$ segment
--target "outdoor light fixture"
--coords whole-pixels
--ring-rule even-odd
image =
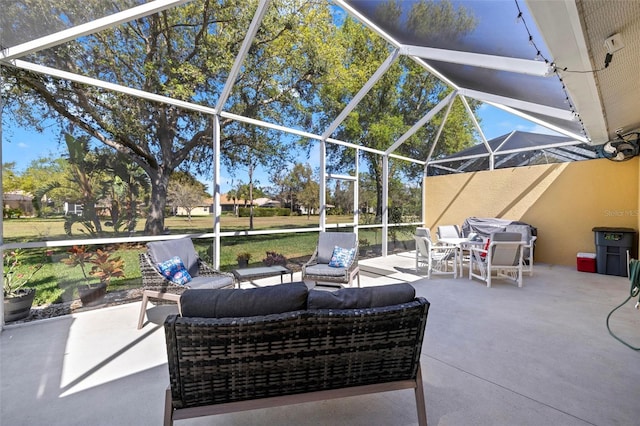
[[[607,68],[612,60],[613,56],[613,53],[621,49],[625,46],[621,36],[618,32],[605,40],[604,45],[607,51],[605,58],[604,68]]]

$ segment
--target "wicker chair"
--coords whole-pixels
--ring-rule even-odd
[[[138,329],[142,328],[146,312],[147,303],[150,298],[177,303],[180,311],[180,295],[188,288],[214,289],[234,286],[235,281],[232,275],[220,272],[212,268],[200,259],[190,238],[181,238],[179,239],[147,243],[147,252],[141,253],[139,257],[143,291],[143,296],[138,325]],[[169,259],[175,256],[180,257],[192,278],[187,285],[179,285],[174,283],[161,274],[156,265]]]
[[[320,232],[317,247],[312,257],[302,268],[302,280],[307,280],[314,281],[317,286],[318,282],[327,283],[347,284],[351,286],[354,278],[357,278],[357,286],[360,287],[360,283],[359,268],[357,259],[358,251],[358,241],[355,233],[337,232]],[[344,249],[353,249],[354,253],[350,263],[344,267],[333,267],[329,265],[335,247],[340,247]]]

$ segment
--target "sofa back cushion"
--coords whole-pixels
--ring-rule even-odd
[[[183,317],[228,318],[260,316],[282,313],[306,309],[308,289],[304,281],[250,289],[189,289],[182,294],[180,300]]]
[[[151,242],[147,243],[148,254],[155,265],[162,263],[176,256],[180,258],[188,272],[193,277],[198,276],[198,271],[199,267],[198,263],[199,257],[194,247],[191,239],[189,237],[172,240]]]
[[[307,300],[307,309],[342,309],[371,308],[394,305],[411,302],[415,297],[415,290],[409,283],[401,283],[381,286],[362,288],[345,288],[334,292],[318,290],[310,290]]]

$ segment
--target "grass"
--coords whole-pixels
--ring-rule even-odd
[[[229,271],[237,267],[236,255],[241,252],[249,252],[251,256],[249,266],[259,266],[269,250],[285,255],[291,267],[301,266],[314,252],[317,242],[317,233],[296,233],[225,237],[221,237],[220,270]],[[77,299],[77,286],[85,283],[80,267],[71,268],[60,261],[68,256],[67,248],[53,249],[48,261],[26,286],[37,289],[34,305],[44,305]],[[27,218],[4,220],[4,241],[64,240],[69,238],[64,232],[63,219],[46,219]],[[137,288],[141,286],[141,277],[139,267],[138,254],[145,249],[144,244],[118,244],[114,249],[114,254],[122,257],[125,262],[125,278],[114,278],[109,285],[109,291]],[[318,223],[318,217],[293,216],[289,217],[266,217],[254,218],[254,230],[315,227]],[[182,217],[170,217],[164,222],[172,234],[191,234],[211,232],[213,223],[211,217],[195,217],[190,221]],[[247,230],[249,219],[223,216],[221,220],[221,230],[226,231]],[[211,261],[212,239],[193,240],[196,249],[203,259]],[[362,229],[358,232],[360,240],[366,239],[370,248],[380,242],[380,230]],[[24,250],[27,255],[23,263],[23,270],[41,261],[42,249]],[[328,223],[346,223],[352,221],[352,217],[340,216],[328,216]],[[414,230],[399,233],[399,240],[411,239]],[[143,231],[144,224],[140,224],[138,230]],[[79,239],[75,234],[72,238]]]
[[[75,223],[72,228],[73,236],[67,236],[64,230],[64,220],[60,218],[22,218],[20,219],[4,219],[3,224],[3,237],[5,242],[22,242],[44,240],[56,240],[89,238],[82,225]],[[254,217],[254,229],[258,230],[277,229],[287,229],[313,227],[318,227],[318,216],[309,217],[303,216],[278,216],[276,217]],[[213,220],[211,216],[194,216],[190,221],[185,217],[172,217],[165,218],[165,225],[172,234],[190,233],[191,234],[212,232]],[[249,229],[249,218],[241,218],[233,216],[221,216],[221,231],[240,231]],[[352,222],[353,218],[349,216],[327,216],[327,223],[341,223]],[[140,220],[135,229],[137,234],[142,235],[144,228],[144,220]],[[103,221],[103,229],[109,237],[112,228],[105,226]]]

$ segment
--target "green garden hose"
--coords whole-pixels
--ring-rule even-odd
[[[629,344],[614,334],[610,328],[609,324],[609,320],[612,314],[618,309],[627,303],[631,299],[640,293],[640,261],[636,259],[631,259],[629,266],[629,277],[631,285],[629,297],[623,302],[612,310],[608,315],[606,321],[607,328],[611,336],[628,347],[636,351],[640,351],[640,347],[635,347]],[[640,297],[635,306],[636,310],[640,308]]]

